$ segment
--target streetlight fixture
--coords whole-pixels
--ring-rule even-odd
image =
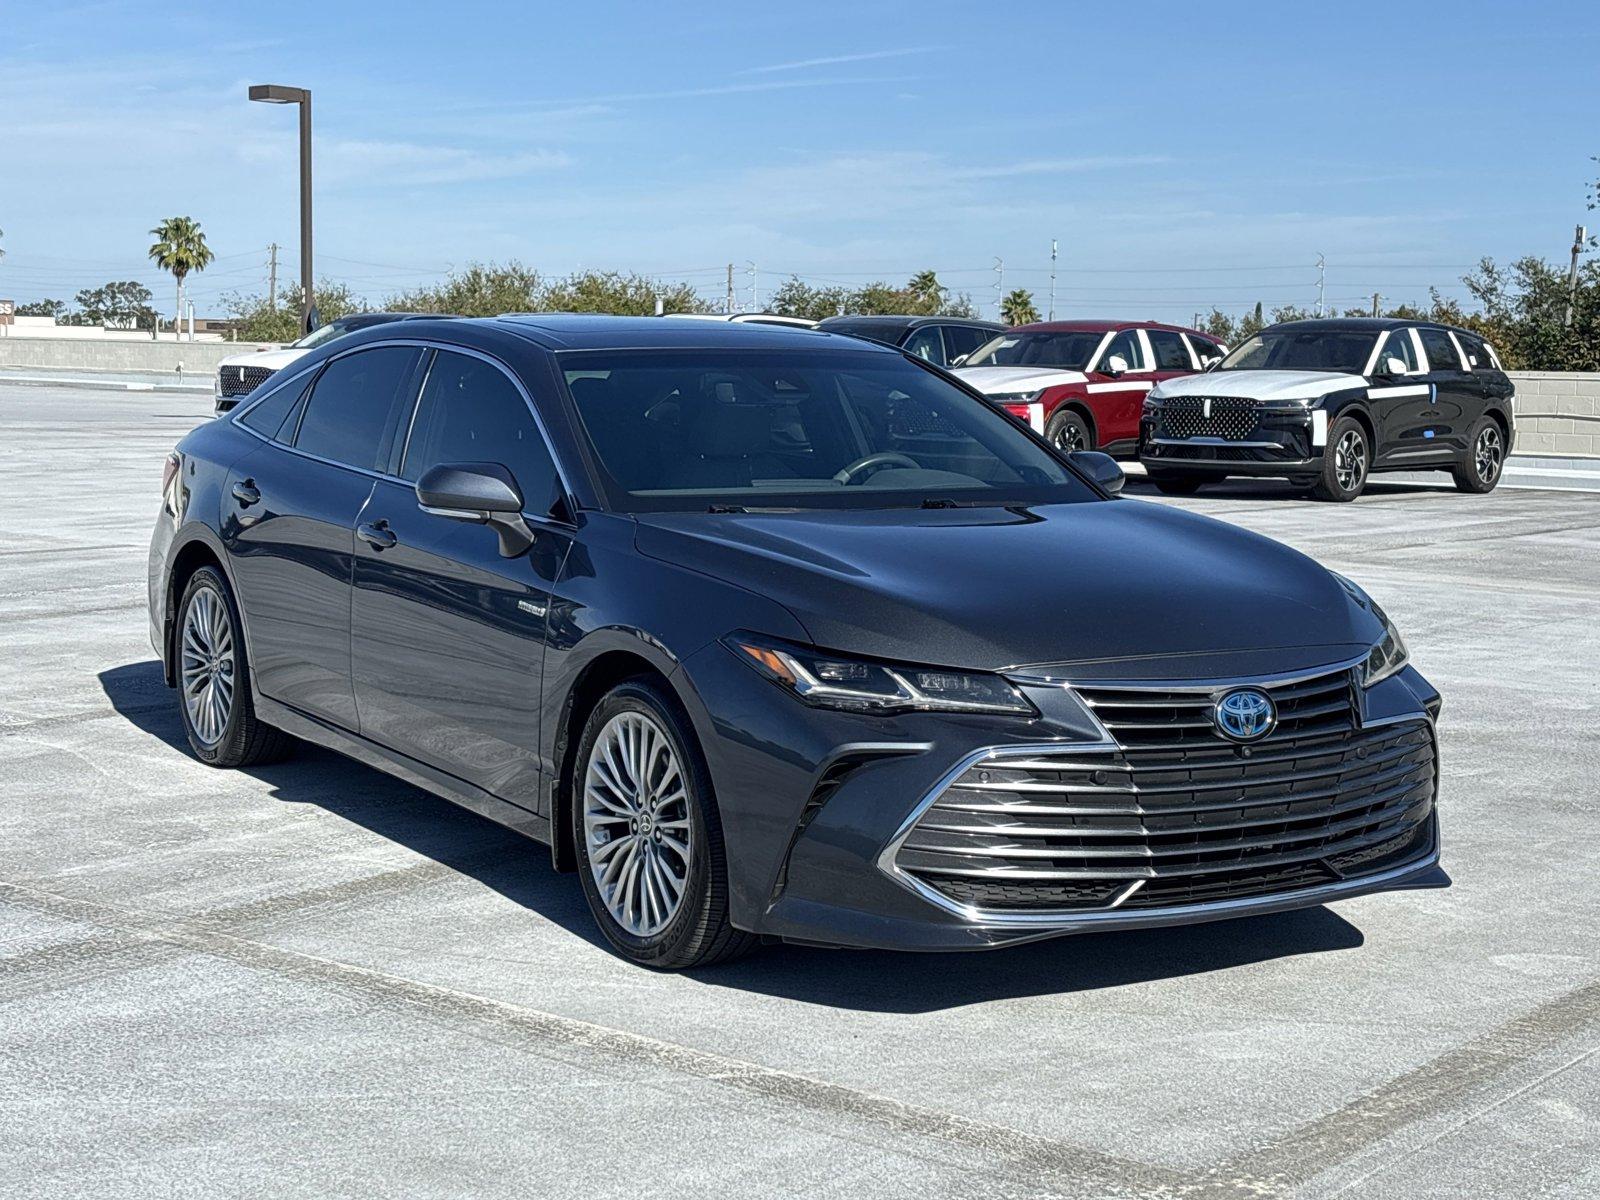
[[[302,333],[308,333],[317,327],[318,315],[313,296],[312,211],[311,92],[307,89],[270,84],[249,86],[248,94],[251,101],[279,104],[297,104],[299,108],[300,186],[300,268],[302,293],[301,316]]]

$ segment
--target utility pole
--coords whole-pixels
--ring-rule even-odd
[[[736,305],[734,278],[734,264],[731,262],[727,264],[726,284],[725,313],[729,315],[734,313]]]
[[[269,310],[276,310],[277,279],[277,257],[279,246],[273,242],[269,247]]]
[[[1000,313],[1004,298],[1003,281],[1003,259],[997,256],[994,260],[995,265],[993,269],[996,275],[996,282],[994,286],[996,294],[996,307],[997,315]]]
[[[1052,239],[1049,311],[1048,319],[1053,322],[1055,318],[1056,271],[1058,244],[1056,239]]]
[[[1318,287],[1317,316],[1321,319],[1325,314],[1325,256],[1319,251],[1317,266],[1319,274]]]
[[[1380,316],[1380,293],[1374,292],[1372,300],[1372,317],[1376,318]]]
[[[1575,238],[1572,246],[1568,285],[1568,294],[1563,323],[1564,327],[1570,328],[1573,324],[1578,275],[1578,262],[1586,236],[1586,228],[1581,224],[1575,227]]]
[[[747,271],[751,280],[751,311],[760,312],[759,296],[758,273],[757,264],[752,260],[747,260]]]

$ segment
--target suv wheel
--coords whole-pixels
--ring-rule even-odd
[[[1503,470],[1505,454],[1505,439],[1498,422],[1488,416],[1479,418],[1472,428],[1467,456],[1452,469],[1452,475],[1457,489],[1462,492],[1480,494],[1492,491],[1498,483]]]
[[[1061,453],[1068,454],[1078,451],[1095,449],[1095,440],[1087,421],[1078,412],[1062,409],[1056,412],[1047,423],[1046,436],[1050,444]]]
[[[1323,457],[1322,472],[1311,488],[1313,496],[1325,501],[1348,502],[1360,495],[1366,484],[1371,465],[1371,446],[1364,428],[1353,417],[1343,417],[1334,422]]]
[[[641,965],[667,969],[700,967],[735,957],[756,946],[758,939],[730,924],[726,859],[719,818],[699,746],[675,699],[647,680],[630,680],[611,690],[590,714],[580,740],[573,779],[573,831],[582,885],[590,910],[609,942],[624,956]]]
[[[214,567],[202,567],[190,577],[179,604],[175,653],[182,722],[191,750],[203,763],[224,769],[272,762],[285,756],[293,748],[293,737],[260,721],[255,714],[249,684],[248,663],[237,610],[227,582]]]

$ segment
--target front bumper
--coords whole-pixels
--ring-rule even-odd
[[[1324,446],[1318,443],[1312,409],[1298,407],[1283,410],[1261,409],[1252,428],[1237,437],[1203,436],[1174,437],[1164,432],[1160,411],[1148,412],[1141,418],[1138,451],[1139,458],[1148,468],[1222,475],[1270,476],[1316,473],[1322,469]]]
[[[1360,869],[1242,895],[1140,908],[1120,904],[1088,909],[1020,909],[962,902],[941,891],[903,850],[918,821],[964,770],[991,755],[1105,749],[1105,732],[1072,690],[1055,684],[1024,687],[1043,715],[1035,720],[926,714],[878,718],[807,708],[739,662],[721,646],[711,646],[686,661],[680,682],[692,681],[691,711],[706,750],[726,837],[734,922],[742,928],[787,940],[815,944],[939,951],[982,948],[1083,932],[1194,923],[1299,908],[1383,890],[1444,886],[1433,801],[1437,786],[1436,765],[1429,780],[1425,819],[1411,828],[1415,836],[1399,853]],[[1377,725],[1402,722],[1426,728],[1430,748],[1439,697],[1410,667],[1366,694],[1360,719]],[[715,712],[701,706],[706,696],[716,697]]]

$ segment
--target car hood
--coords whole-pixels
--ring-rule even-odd
[[[1034,392],[1045,388],[1086,382],[1087,377],[1083,372],[1056,368],[1024,366],[957,368],[953,373],[968,385],[987,395]]]
[[[1363,376],[1334,372],[1262,370],[1238,370],[1234,371],[1215,371],[1165,380],[1152,390],[1152,398],[1183,396],[1239,397],[1266,400],[1317,398],[1332,392],[1368,386]]]
[[[244,366],[263,367],[273,370],[278,370],[296,361],[310,352],[310,350],[285,347],[280,349],[243,353],[220,360],[219,369]]]
[[[1338,579],[1304,554],[1229,524],[1149,502],[1120,500],[1019,508],[720,514],[640,514],[636,542],[643,554],[724,580],[784,604],[822,648],[900,661],[988,670],[1049,664],[1081,664],[1081,676],[1193,678],[1215,674],[1265,674],[1345,660],[1360,654],[1380,634],[1375,617],[1354,603]]]

